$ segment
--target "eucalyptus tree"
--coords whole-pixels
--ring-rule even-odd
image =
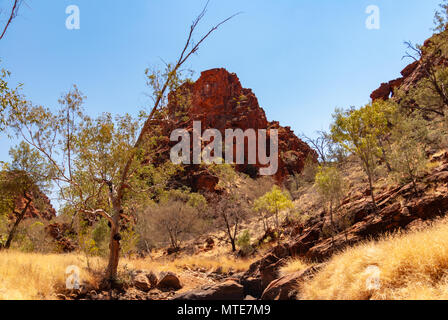
[[[111,227],[109,260],[106,272],[107,279],[112,281],[116,280],[120,253],[120,220],[126,209],[126,200],[136,193],[149,192],[167,180],[162,177],[159,182],[144,177],[169,175],[175,171],[176,167],[168,162],[164,168],[155,168],[151,163],[151,153],[155,153],[160,145],[158,128],[161,112],[165,106],[168,91],[176,89],[181,83],[182,67],[208,37],[223,24],[231,19],[234,15],[222,21],[213,27],[197,42],[193,41],[194,32],[207,11],[208,3],[191,25],[185,45],[175,63],[166,65],[165,71],[159,74],[147,72],[148,82],[152,87],[153,106],[149,114],[142,113],[146,119],[134,119],[128,115],[114,117],[107,113],[93,120],[82,111],[82,105],[85,98],[79,90],[75,87],[60,99],[61,110],[55,113],[46,108],[25,103],[21,108],[21,113],[12,113],[11,124],[19,135],[46,158],[55,172],[55,184],[59,189],[60,198],[79,212],[95,215],[101,215],[109,221]]]
[[[376,203],[373,184],[374,180],[374,174],[378,163],[378,159],[383,157],[383,149],[380,142],[381,137],[385,135],[390,131],[389,122],[394,111],[393,105],[383,101],[377,101],[358,109],[352,108],[346,111],[341,110],[337,110],[333,116],[334,121],[331,127],[332,140],[340,144],[344,149],[358,157],[368,178],[370,192],[373,205],[376,211]]]
[[[17,147],[10,149],[10,155],[12,159],[12,164],[4,164],[4,168],[0,173],[0,214],[7,220],[11,221],[11,226],[7,228],[7,235],[4,243],[0,245],[3,249],[9,249],[20,224],[24,219],[26,214],[32,206],[42,211],[49,209],[47,203],[41,199],[42,192],[48,191],[49,184],[52,174],[51,169],[43,157],[35,150],[31,149],[28,144],[22,142]]]

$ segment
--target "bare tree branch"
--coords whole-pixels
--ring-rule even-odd
[[[85,213],[91,214],[94,215],[100,214],[101,215],[105,218],[113,225],[115,224],[115,222],[110,214],[105,211],[101,209],[94,210],[90,210],[82,209],[81,211]]]
[[[415,61],[419,61],[420,60],[422,56],[422,52],[420,49],[413,45],[411,41],[407,41],[403,43],[407,46],[407,48],[414,52],[414,54],[412,54],[407,51],[406,50],[404,57],[403,55],[402,60],[406,58],[409,58]]]
[[[209,2],[208,0],[205,6],[195,20],[192,22],[186,43],[176,63],[173,68],[169,73],[165,82],[157,97],[152,110],[149,115],[135,144],[135,148],[139,148],[143,141],[143,140],[150,130],[152,121],[156,111],[160,108],[160,104],[167,90],[172,79],[181,67],[189,58],[192,54],[198,51],[201,44],[215,31],[222,25],[241,13],[241,11],[225,19],[213,27],[194,45],[192,45],[194,31],[206,13]],[[128,176],[128,173],[134,157],[131,157],[125,166],[122,172],[121,185],[118,189],[118,197],[121,198],[123,194],[124,185]],[[193,47],[189,50],[187,49],[191,46]]]
[[[14,0],[13,6],[7,22],[0,36],[0,41],[4,36],[13,19],[17,16],[19,8],[22,2],[22,0]]]

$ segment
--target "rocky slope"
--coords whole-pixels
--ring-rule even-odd
[[[409,229],[421,226],[435,218],[445,215],[448,209],[448,151],[432,156],[432,162],[437,166],[419,182],[415,191],[412,184],[400,186],[382,188],[376,195],[378,203],[376,212],[374,209],[369,198],[369,190],[353,190],[343,202],[339,210],[352,218],[351,226],[332,237],[325,234],[323,225],[327,224],[324,209],[304,225],[290,225],[285,228],[293,236],[288,242],[280,244],[264,257],[255,263],[251,267],[241,279],[246,294],[258,297],[272,298],[276,291],[275,298],[286,298],[285,292],[280,295],[280,287],[286,286],[288,288],[291,281],[295,283],[310,275],[321,267],[320,263],[327,261],[332,255],[363,241],[377,238],[387,233],[391,233],[401,229]],[[317,264],[311,269],[280,279],[279,270],[289,258],[298,257]]]

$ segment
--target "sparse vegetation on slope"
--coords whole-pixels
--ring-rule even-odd
[[[430,299],[443,300],[448,299],[448,220],[444,219],[423,230],[386,236],[381,240],[373,242],[368,242],[347,250],[340,254],[333,257],[323,269],[310,281],[303,284],[300,289],[302,299],[308,299],[365,300],[369,299],[380,300],[425,300]],[[369,285],[375,275],[371,270],[378,270],[378,287]]]

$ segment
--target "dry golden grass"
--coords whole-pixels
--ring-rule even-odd
[[[0,251],[0,300],[25,300],[48,299],[56,299],[56,291],[65,288],[66,276],[66,270],[68,266],[74,265],[79,267],[80,271],[80,282],[94,283],[95,281],[91,274],[85,270],[86,260],[82,256],[74,254],[43,254],[25,253],[14,251],[5,251]],[[98,264],[102,262],[98,259],[90,259],[92,264]]]
[[[314,279],[303,284],[301,288],[301,299],[317,300],[325,300],[329,299],[340,300],[364,300],[368,299],[389,300],[411,300],[448,299],[448,218],[435,223],[430,227],[424,230],[411,233],[404,233],[386,237],[381,241],[366,243],[350,249],[332,258],[326,267],[316,275]],[[375,269],[379,271],[378,286],[369,286],[375,283],[373,279]]]
[[[93,287],[98,287],[98,278],[94,274],[98,275],[105,269],[107,261],[100,258],[92,258],[86,259],[82,254],[49,254],[27,253],[9,250],[0,251],[0,300],[48,300],[57,299],[57,294],[65,290],[67,276],[66,271],[68,266],[77,266],[80,271],[79,279],[81,283],[86,283]],[[150,270],[155,272],[170,271],[177,273],[184,282],[197,283],[190,276],[182,273],[186,270],[196,270],[226,273],[230,271],[236,272],[245,271],[255,259],[247,260],[241,260],[222,255],[224,256],[184,256],[174,260],[160,258],[153,261],[149,258],[143,259],[121,259],[119,270],[121,274],[132,269],[139,269]],[[90,269],[86,268],[89,261]]]
[[[289,274],[305,270],[311,266],[300,259],[290,259],[284,266],[280,268],[280,275],[283,276],[289,275]]]
[[[246,271],[255,260],[256,259],[247,259],[243,260],[225,256],[216,256],[212,257],[204,256],[183,256],[173,260],[163,259],[158,259],[154,261],[148,258],[135,260],[123,259],[121,263],[126,265],[131,269],[138,269],[149,270],[157,272],[168,271],[177,272],[181,272],[185,270],[200,270],[204,272],[213,272],[228,273],[229,271],[236,272]]]

